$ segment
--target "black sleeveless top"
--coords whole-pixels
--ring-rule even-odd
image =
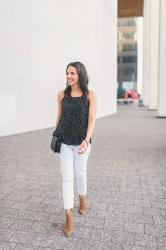
[[[55,131],[55,135],[60,136],[61,136],[62,140],[62,143],[70,145],[79,145],[82,143],[83,139],[85,139],[87,131],[88,123],[89,106],[87,103],[86,99],[83,95],[80,97],[68,97],[64,96],[61,103],[62,107],[61,114],[57,127]],[[90,138],[90,142],[91,144],[91,140]]]

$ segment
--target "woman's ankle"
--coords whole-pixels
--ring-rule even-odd
[[[80,198],[86,198],[86,195],[79,195]]]
[[[71,215],[72,214],[72,210],[74,209],[70,208],[72,209],[66,209],[66,213],[67,215]]]

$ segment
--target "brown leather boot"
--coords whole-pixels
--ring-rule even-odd
[[[80,196],[79,194],[80,200],[80,205],[79,212],[82,216],[83,215],[86,213],[87,207],[87,203],[86,196]]]
[[[64,228],[64,232],[67,237],[69,237],[73,232],[74,227],[74,223],[72,209],[71,209],[70,213],[67,213],[66,211],[66,224]]]

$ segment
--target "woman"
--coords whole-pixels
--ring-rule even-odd
[[[86,197],[87,189],[87,184],[86,167],[88,159],[89,154],[91,150],[91,139],[94,128],[95,123],[96,111],[96,97],[93,91],[88,90],[88,77],[87,72],[85,67],[82,63],[78,62],[73,62],[68,65],[66,69],[66,75],[67,85],[65,90],[59,91],[57,96],[58,106],[58,112],[56,126],[56,131],[57,135],[61,135],[62,141],[60,152],[60,162],[63,184],[63,193],[64,209],[66,209],[66,223],[64,228],[64,232],[66,236],[70,236],[72,233],[74,228],[73,211],[74,204],[73,175],[73,167],[76,175],[78,193],[80,200],[80,205],[79,212],[81,215],[85,214],[87,207]]]

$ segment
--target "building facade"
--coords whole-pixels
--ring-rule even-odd
[[[118,21],[118,74],[117,79],[118,77],[118,83],[119,87],[127,88],[127,86],[133,90],[137,91],[137,25],[136,18],[119,18]]]

